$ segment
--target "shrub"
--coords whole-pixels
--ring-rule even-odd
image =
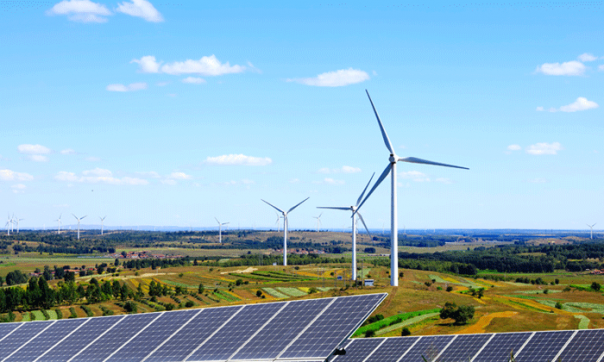
[[[312,286],[309,290],[309,294],[317,293],[318,292],[317,288],[313,287]]]
[[[447,286],[446,291],[448,292],[452,292],[453,291],[453,287],[451,286]]]
[[[257,290],[257,291],[256,293],[257,297],[262,297],[263,295],[263,294],[261,290]]]
[[[86,313],[88,317],[92,317],[93,315],[92,311],[91,310],[88,306],[84,305],[81,306],[81,307]]]
[[[63,316],[62,313],[61,309],[56,308],[58,309],[55,310],[56,316],[57,314],[57,319],[62,319]]]
[[[76,314],[74,306],[69,308],[70,314],[69,318],[77,318],[77,314]]]
[[[444,307],[440,310],[440,319],[447,319],[451,318],[455,320],[455,324],[461,325],[462,324],[466,324],[468,320],[472,319],[474,315],[475,310],[473,306],[467,305],[463,305],[458,307],[455,303],[450,302],[446,302]]]
[[[560,309],[563,309],[563,307],[562,303],[558,301],[557,303],[556,301],[555,308],[562,310]]]
[[[373,330],[367,330],[365,333],[365,337],[367,338],[374,337],[375,335],[375,331]]]
[[[132,313],[136,313],[137,311],[137,306],[135,302],[131,301],[128,301],[124,303],[124,307],[123,307],[127,312]]]
[[[405,327],[402,329],[401,336],[407,336],[411,335],[411,334],[410,330],[406,327]]]
[[[194,302],[189,300],[189,301],[186,302],[185,305],[186,308],[190,308],[194,306],[195,304]]]
[[[600,291],[601,289],[601,285],[599,283],[595,282],[592,283],[590,288],[595,291]]]

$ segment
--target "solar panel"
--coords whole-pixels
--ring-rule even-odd
[[[486,334],[474,334],[472,335],[458,335],[440,356],[438,360],[449,362],[467,362],[476,355],[476,354],[484,344],[492,335]]]
[[[63,320],[57,321],[34,338],[29,340],[26,344],[22,345],[21,348],[9,357],[3,360],[9,362],[29,362],[35,360],[35,359],[57,343],[76,328],[83,324],[87,320],[81,319],[80,320],[72,319],[70,320]]]
[[[449,335],[444,336],[423,336],[407,353],[400,361],[403,362],[414,362],[423,361],[422,357],[425,357],[429,361],[431,361],[439,355],[454,337],[455,336]]]
[[[122,322],[118,324],[109,332],[104,335],[84,350],[70,361],[95,362],[100,362],[104,360],[118,349],[122,345],[148,325],[160,315],[157,313],[147,313],[149,314],[128,315]]]
[[[5,323],[7,324],[2,323],[1,325],[0,323],[0,343],[6,336],[17,328],[22,324],[18,323]]]
[[[575,336],[564,350],[560,356],[561,361],[575,361],[579,362],[590,361],[597,361],[600,356],[604,353],[604,330],[600,329],[601,330],[580,330]]]
[[[513,350],[514,353],[520,349],[528,338],[530,337],[532,333],[505,333],[503,334],[496,334],[473,361],[474,362],[506,362],[510,359],[510,354]]]
[[[572,331],[552,331],[550,332],[538,332],[533,337],[519,353],[515,356],[516,362],[551,362],[569,339],[574,332]]]
[[[0,360],[5,358],[22,346],[53,323],[48,321],[42,321],[38,322],[31,322],[25,323],[19,328],[0,342]]]
[[[145,360],[145,362],[171,362],[182,361],[222,325],[234,314],[238,312],[242,307],[237,305],[236,307],[216,308],[205,309],[188,323],[185,327],[175,334],[163,345],[156,351],[150,354]]]
[[[281,358],[298,358],[321,357],[329,355],[334,348],[345,338],[351,334],[354,330],[375,308],[384,298],[387,294],[373,294],[371,295],[366,295],[338,298],[327,309],[292,345],[288,347],[286,351],[279,356]]]
[[[109,329],[119,321],[125,317],[123,316],[110,316],[112,317],[90,318],[86,324],[81,326],[78,330],[67,339],[59,343],[51,350],[46,353],[41,360],[55,362],[66,362],[74,355],[85,347],[100,335],[104,331]]]
[[[331,299],[317,299],[291,302],[272,320],[268,323],[266,327],[261,331],[240,350],[232,359],[265,359],[276,358],[279,354],[316,316],[321,311],[331,302]]]
[[[377,362],[396,361],[416,342],[419,337],[397,337],[395,338],[386,338],[386,341],[368,358],[366,362]]]
[[[353,339],[352,342],[345,347],[346,353],[345,355],[341,355],[334,358],[334,362],[362,362],[385,340],[382,338],[369,338],[365,339]]]

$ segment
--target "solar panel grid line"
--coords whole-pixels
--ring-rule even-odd
[[[31,338],[26,342],[16,349],[2,360],[3,361],[7,360],[9,358],[27,345],[34,339],[45,331],[50,327],[58,321],[54,321],[51,323],[49,323],[49,325],[41,331]]]
[[[67,339],[79,329],[90,321],[91,319],[89,318],[68,334],[51,347],[48,349],[42,354],[36,358],[33,362],[40,360],[43,356],[47,354],[51,351],[62,342]]]
[[[511,353],[516,353],[522,346],[532,333],[530,332],[516,332],[512,333],[497,333],[487,349],[483,350],[480,354],[476,356],[475,361],[486,362],[491,362],[506,359],[510,356]]]
[[[219,327],[201,343],[185,358],[184,357],[183,362],[186,361],[193,355],[206,343],[214,336],[223,328],[236,316],[243,310],[245,309],[246,305],[244,305],[239,309],[232,315]]]
[[[470,362],[474,362],[474,361],[487,346],[492,340],[495,336],[495,334],[492,334],[490,338],[484,344],[476,353],[473,357]]]
[[[386,341],[385,337],[374,349],[370,352],[362,362],[365,362],[386,342]]]
[[[227,361],[231,361],[245,346],[261,332],[264,328],[282,312],[290,303],[291,302],[287,302],[282,304],[284,305],[272,316],[254,333],[228,358]]]
[[[575,338],[569,344],[565,350],[560,354],[559,358],[563,361],[576,361],[580,362],[589,361],[589,362],[597,360],[604,351],[604,329],[597,329],[595,330],[579,330]]]
[[[604,358],[604,352],[602,352],[602,353],[596,362],[602,362],[602,361]]]
[[[111,327],[107,329],[103,332],[96,338],[88,344],[73,356],[66,362],[70,362],[77,357],[82,353],[89,347],[95,343],[106,334],[128,317],[128,315],[126,315],[111,326]]]
[[[567,341],[562,347],[558,353],[557,353],[553,359],[553,361],[556,361],[561,355],[567,347],[579,332],[577,329],[570,337]]]
[[[440,357],[447,349],[457,338],[460,335],[455,335],[451,340],[440,352],[434,359],[436,361],[438,361]]]
[[[522,351],[525,347],[531,340],[536,334],[536,332],[533,332],[525,342],[519,349],[514,356],[517,357],[521,354]]]
[[[116,350],[103,360],[103,362],[107,361],[114,355],[126,346],[127,346],[129,342],[133,340],[135,338],[150,326],[166,312],[161,312],[149,323],[147,324],[142,328],[127,341],[119,347]]]
[[[413,349],[413,348],[423,337],[424,336],[420,336],[399,358],[396,362],[400,362],[409,352],[409,351]]]
[[[349,341],[344,347],[343,346],[344,350],[354,343],[355,340],[353,338],[352,340],[349,340]],[[338,359],[339,355],[336,356],[330,361],[333,362]]]
[[[336,300],[338,298],[332,298],[332,299],[329,304],[326,305],[305,328],[293,339],[290,342],[277,356],[275,359],[279,359],[300,337],[324,314]]]
[[[1,342],[24,325],[24,323],[20,323],[17,327],[3,337],[1,339],[0,337],[0,342]]]
[[[146,356],[140,361],[143,362],[149,358],[151,356],[166,343],[171,339],[187,325],[200,314],[205,310],[201,309],[196,313],[185,323],[180,327],[161,343],[155,348]]]

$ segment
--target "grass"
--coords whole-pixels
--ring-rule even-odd
[[[309,294],[297,288],[289,287],[276,287],[275,289],[284,294],[294,297],[300,297]]]
[[[284,299],[289,297],[289,296],[280,292],[273,288],[266,287],[261,289],[263,289],[266,293],[276,298],[280,299]]]
[[[36,310],[31,312],[35,315],[35,320],[40,321],[46,320],[46,319],[43,313],[39,310]]]
[[[375,335],[380,336],[386,334],[401,328],[415,324],[429,318],[435,317],[440,315],[440,312],[435,312],[433,313],[429,313],[410,318],[404,321],[384,328],[377,331]]]
[[[574,317],[580,320],[579,324],[577,328],[580,329],[588,329],[590,321],[590,319],[583,315],[575,315]]]
[[[358,337],[364,335],[367,331],[371,330],[375,332],[382,329],[392,325],[399,324],[407,320],[415,317],[422,316],[428,314],[440,312],[440,308],[435,309],[421,310],[419,311],[403,313],[391,316],[378,321],[360,328],[353,334],[353,337]]]

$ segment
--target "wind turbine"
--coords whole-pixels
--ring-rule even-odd
[[[219,242],[222,243],[221,235],[222,229],[222,225],[226,225],[230,223],[229,222],[223,223],[222,223],[216,218],[214,219],[218,222],[219,228]]]
[[[289,209],[288,211],[284,211],[278,208],[266,201],[262,199],[261,200],[278,211],[282,213],[284,221],[284,243],[283,254],[284,252],[283,261],[283,265],[287,267],[287,243],[288,221],[288,214],[291,212],[297,207],[304,202],[310,198],[308,197],[302,201]]]
[[[11,231],[10,227],[12,223],[12,220],[9,214],[8,217],[5,227],[6,225],[7,229],[7,235],[10,236],[10,231]]]
[[[19,222],[24,220],[25,219],[20,219],[16,218],[15,221],[17,225],[17,235],[19,232]]]
[[[62,214],[60,214],[60,217],[56,220],[58,223],[58,229],[57,234],[60,234],[61,228],[61,220]]]
[[[317,219],[317,233],[318,233],[320,229],[321,221],[320,219],[322,215],[322,213],[317,217],[313,217],[313,218]]]
[[[14,235],[14,230],[15,218],[14,213],[11,218],[11,231]]]
[[[103,229],[104,223],[104,221],[106,217],[107,216],[101,218],[100,216],[99,218],[101,221],[101,235],[103,235],[104,227]]]
[[[79,218],[73,214],[72,214],[77,221],[78,222],[77,227],[78,225],[77,234],[77,238],[79,241],[80,237],[80,221],[88,215],[82,216],[84,217]]]
[[[598,223],[595,223],[592,225],[587,224],[587,225],[590,229],[591,230],[590,235],[590,239],[593,239],[593,227]]]
[[[280,232],[280,220],[282,217],[279,213],[275,211],[275,212],[277,216],[276,223],[275,223],[278,227],[278,232]]]
[[[359,197],[355,205],[348,207],[317,207],[320,209],[346,210],[352,211],[352,280],[356,282],[357,276],[357,265],[356,261],[357,257],[356,250],[356,239],[357,229],[355,213],[356,213],[363,224],[369,235],[370,233],[361,215],[358,211],[359,205],[367,189],[375,174],[375,172],[371,177],[368,183]]]
[[[401,158],[397,156],[384,128],[380,119],[377,111],[367,90],[366,91],[369,99],[378,122],[386,148],[390,152],[388,165],[365,198],[357,208],[357,212],[374,191],[389,174],[391,174],[391,286],[398,286],[398,227],[397,204],[397,162],[404,162],[440,166],[464,169],[469,168],[425,160],[413,157]]]

